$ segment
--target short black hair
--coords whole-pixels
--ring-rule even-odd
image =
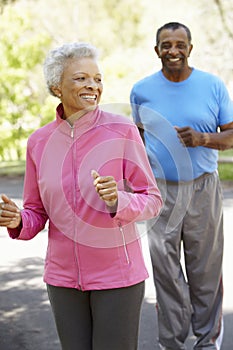
[[[185,31],[186,31],[189,43],[191,43],[192,39],[190,29],[185,25],[181,23],[177,22],[170,22],[165,24],[157,30],[156,37],[156,45],[160,44],[159,43],[159,39],[161,31],[166,29],[175,30],[181,28],[185,29]]]

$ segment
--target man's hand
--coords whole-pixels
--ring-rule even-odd
[[[13,229],[18,227],[20,225],[21,221],[21,216],[20,211],[16,204],[8,197],[4,194],[2,195],[1,196],[2,202],[0,202],[0,226],[1,226]]]
[[[199,132],[195,130],[188,126],[180,128],[175,126],[175,130],[177,131],[178,137],[183,145],[186,147],[190,147],[205,146],[206,142],[207,133],[205,133]]]

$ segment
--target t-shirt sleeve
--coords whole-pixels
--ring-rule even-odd
[[[227,89],[224,83],[220,80],[219,87],[220,85],[219,94],[219,125],[222,125],[227,124],[233,122],[233,101],[230,97]]]
[[[136,97],[135,89],[133,88],[130,95],[130,102],[131,106],[132,114],[133,119],[136,124],[141,123],[140,115],[138,111],[139,109],[139,104],[137,100],[137,95]]]

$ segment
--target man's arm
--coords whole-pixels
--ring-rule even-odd
[[[233,148],[233,122],[220,126],[220,131],[215,133],[205,133],[199,132],[195,130],[190,127],[181,127],[183,128],[175,127],[181,142],[184,146],[189,147],[193,147],[202,146],[213,149],[221,150],[221,151]]]
[[[137,125],[140,135],[144,144],[145,144],[144,133],[144,128],[142,123],[138,123],[135,125]]]

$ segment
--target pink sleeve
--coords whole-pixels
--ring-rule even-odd
[[[44,229],[48,217],[45,211],[40,195],[37,180],[37,175],[35,163],[33,162],[31,149],[28,143],[27,152],[26,167],[24,183],[23,205],[24,209],[21,211],[22,221],[22,226],[16,229],[8,229],[8,232],[11,238],[15,238],[23,240],[27,240],[31,239],[36,235],[42,230]]]
[[[135,221],[140,221],[149,219],[158,215],[162,206],[162,199],[149,163],[145,148],[138,131],[136,127],[130,128],[128,136],[130,142],[126,142],[125,150],[124,171],[124,178],[126,179],[128,190],[118,192],[118,206],[116,214],[114,218],[128,222]]]

